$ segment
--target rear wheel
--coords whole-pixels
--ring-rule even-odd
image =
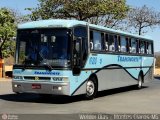
[[[138,86],[137,84],[138,89],[141,89],[142,87],[143,82],[142,75],[139,75],[138,80]]]
[[[86,91],[85,98],[89,100],[93,99],[96,95],[98,90],[98,84],[96,79],[94,78],[89,78],[89,80],[87,82],[86,87]]]

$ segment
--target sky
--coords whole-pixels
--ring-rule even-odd
[[[37,6],[38,2],[38,0],[0,0],[0,7],[8,7],[12,9],[16,9],[14,10],[18,11],[23,15],[24,13],[24,15],[29,13],[29,11],[23,9],[28,8],[33,8]],[[160,13],[160,0],[126,0],[128,5],[135,7],[140,7],[144,5],[148,5],[147,6],[152,8],[156,11],[159,11]],[[155,52],[160,51],[160,27],[152,30],[150,30],[144,35],[150,36],[152,37],[154,41],[155,51]]]
[[[152,8],[156,11],[160,12],[160,0],[126,0],[128,5],[132,6],[133,7],[140,7],[144,5],[146,5],[148,7]],[[155,52],[160,52],[160,26],[152,30],[150,30],[144,35],[151,36],[154,41],[154,48]]]

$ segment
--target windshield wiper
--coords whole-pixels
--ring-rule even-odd
[[[52,66],[49,64],[45,62],[42,64],[42,65],[49,69],[49,71],[53,70]],[[38,52],[39,55],[42,59],[43,60],[39,62],[46,61],[46,59],[44,58],[42,53],[40,52]]]
[[[49,69],[49,71],[53,70],[52,66],[46,63],[43,63],[43,67],[44,66]]]

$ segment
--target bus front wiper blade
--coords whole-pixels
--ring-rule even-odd
[[[49,71],[53,70],[52,66],[46,63],[45,63],[42,65],[49,69]]]
[[[52,66],[45,62],[43,63],[43,67],[44,66],[48,68],[50,72],[52,70],[53,70]],[[46,59],[44,58],[42,53],[40,52],[38,52],[38,54],[42,59],[43,60],[38,62],[42,63],[40,62],[44,61],[46,61]]]

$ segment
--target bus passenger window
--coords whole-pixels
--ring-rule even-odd
[[[138,38],[136,41],[136,53],[140,53],[140,49],[139,46],[140,48],[139,43],[140,43]]]
[[[118,36],[116,34],[114,37],[114,43],[115,51],[118,52],[119,51],[118,48],[119,45],[118,40]]]
[[[115,51],[114,40],[114,39],[113,35],[109,35],[109,43],[108,41],[109,45],[109,51]]]
[[[131,38],[131,46],[130,53],[136,53],[136,48],[137,44],[136,46],[136,40],[133,38]]]
[[[130,54],[131,50],[131,38],[127,38],[126,41],[127,42],[126,46],[127,52],[129,52]]]
[[[93,31],[90,31],[90,50],[93,50]]]
[[[99,51],[103,49],[101,48],[105,48],[102,46],[102,40],[104,37],[104,35],[97,31],[90,31],[90,49],[92,50]]]
[[[110,35],[106,34],[105,43],[105,50],[108,51],[108,42],[109,36]]]
[[[148,42],[147,46],[148,50],[147,48],[147,54],[152,54],[153,53],[152,50],[152,43]]]
[[[101,44],[102,48],[101,48],[104,52],[105,48],[105,39],[104,41],[105,37],[104,33],[101,33]]]
[[[145,53],[145,42],[144,41],[140,41],[140,53],[143,54]]]
[[[121,50],[120,44],[122,43],[120,43],[121,39],[121,36],[118,36],[118,52],[122,51]]]
[[[101,46],[102,42],[102,37],[100,32],[94,31],[93,34],[93,46],[94,50],[102,50],[102,44]]]
[[[126,48],[127,42],[126,44],[126,39],[123,35],[121,38],[121,52],[126,52],[127,49]]]

